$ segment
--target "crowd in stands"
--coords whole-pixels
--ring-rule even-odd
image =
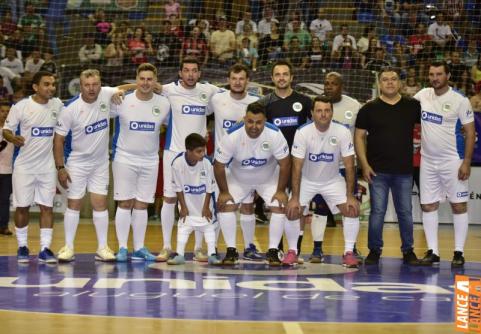
[[[330,18],[334,9],[327,10],[321,1],[299,1],[295,8],[289,7],[290,1],[249,1],[240,18],[232,17],[231,2],[225,2],[223,10],[213,11],[203,7],[203,1],[189,1],[189,7],[177,0],[152,0],[151,4],[163,4],[154,8],[164,11],[162,18],[154,28],[148,28],[143,20],[119,20],[117,16],[102,9],[84,13],[86,26],[81,36],[74,37],[83,41],[78,53],[78,63],[86,65],[97,64],[112,66],[150,62],[162,67],[175,67],[183,57],[194,56],[207,66],[229,66],[237,62],[245,64],[254,71],[264,69],[277,59],[288,59],[296,69],[364,69],[375,71],[388,65],[400,68],[405,83],[404,92],[411,95],[427,84],[426,65],[433,59],[446,59],[453,68],[451,84],[468,96],[480,95],[481,86],[481,62],[479,50],[481,43],[479,24],[481,19],[481,5],[480,1],[462,0],[356,0],[351,4],[356,11],[345,20],[353,19],[363,29],[359,37],[348,24],[334,25]],[[57,50],[57,37],[49,34],[52,17],[50,7],[42,8],[40,2],[26,2],[23,12],[16,8],[3,8],[0,29],[0,70],[2,78],[0,89],[2,99],[12,97],[16,87],[22,88],[22,79],[29,78],[41,68],[56,72],[55,58],[64,50]],[[481,105],[474,108],[481,112]]]

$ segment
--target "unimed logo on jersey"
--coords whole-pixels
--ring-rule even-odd
[[[155,123],[153,122],[148,122],[134,121],[130,121],[129,128],[130,130],[137,131],[155,131]]]
[[[187,105],[183,105],[182,108],[182,114],[195,115],[205,115],[206,111],[206,107],[205,106]]]
[[[31,132],[31,136],[34,137],[49,137],[53,136],[54,131],[53,127],[32,127]]]
[[[224,120],[223,123],[223,128],[225,129],[229,129],[235,125],[236,123],[236,121],[234,120]]]
[[[205,184],[198,186],[188,185],[184,185],[184,193],[189,194],[197,195],[198,194],[203,194],[206,192],[206,188]]]
[[[251,158],[242,160],[241,164],[244,166],[247,166],[260,167],[266,164],[267,163],[267,159],[258,159],[253,157]]]
[[[433,123],[438,124],[442,124],[443,118],[441,115],[439,115],[425,111],[423,111],[421,117],[422,115],[422,120]]]
[[[321,153],[317,154],[313,153],[309,153],[309,160],[315,162],[321,162],[319,161],[326,162],[333,162],[334,158],[334,155],[330,153]]]
[[[294,116],[289,116],[291,117],[283,117],[273,118],[273,124],[279,127],[293,126],[297,126],[298,124],[298,117]]]
[[[92,124],[86,126],[85,129],[85,133],[87,134],[91,134],[102,130],[108,127],[108,123],[107,119],[103,119]]]
[[[457,192],[457,194],[456,194],[458,198],[467,197],[469,194],[469,192],[465,191],[463,192]]]

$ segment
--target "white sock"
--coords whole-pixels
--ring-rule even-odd
[[[163,237],[163,249],[172,249],[171,242],[172,232],[174,224],[175,216],[175,204],[163,202],[161,213],[161,221]]]
[[[291,250],[295,250],[297,254],[297,244],[299,236],[300,230],[300,219],[293,220],[289,220],[288,221],[287,216],[284,221],[284,228],[288,245],[288,249]]]
[[[195,243],[194,248],[194,250],[200,250],[202,249],[202,245],[203,237],[204,237],[203,232],[195,230],[194,233],[195,238],[194,239]]]
[[[269,227],[269,249],[273,248],[277,249],[280,241],[282,237],[284,228],[284,221],[286,218],[285,214],[273,213],[271,215]]]
[[[117,208],[115,219],[116,234],[118,240],[119,248],[127,248],[128,239],[130,230],[132,215],[131,210],[118,207]]]
[[[318,214],[313,214],[311,222],[311,229],[312,237],[313,241],[323,241],[325,231],[327,223],[327,216],[317,215]]]
[[[204,236],[207,244],[208,252],[208,256],[209,256],[216,253],[215,244],[216,244],[215,240],[215,230],[209,230],[204,232]]]
[[[240,225],[242,230],[244,241],[244,248],[248,248],[251,243],[252,245],[254,241],[255,229],[255,223],[256,223],[254,214],[248,215],[244,214],[240,214]]]
[[[469,221],[468,212],[461,214],[453,214],[454,233],[455,239],[455,251],[458,251],[463,252],[466,239],[468,231]]]
[[[217,215],[218,220],[221,228],[225,243],[226,243],[227,247],[232,247],[236,248],[236,217],[235,212],[219,212]]]
[[[27,246],[28,232],[28,225],[22,228],[15,227],[16,234],[18,245],[18,247],[22,247]]]
[[[425,235],[428,248],[432,250],[434,254],[439,255],[438,240],[438,210],[431,212],[422,212],[422,218]]]
[[[181,225],[179,225],[177,231],[177,244],[176,251],[179,255],[184,256],[185,252],[185,247],[187,243],[190,233],[190,232],[185,230]]]
[[[107,210],[101,211],[97,211],[93,210],[93,221],[95,228],[97,237],[98,245],[98,249],[101,249],[107,246],[107,241],[109,222],[108,212]]]
[[[80,212],[78,211],[67,208],[64,214],[64,222],[65,240],[66,244],[70,249],[74,249],[74,242],[79,221]]]
[[[343,217],[343,229],[344,239],[345,245],[344,254],[349,251],[353,252],[354,245],[357,239],[357,238],[359,231],[359,218]]]
[[[42,250],[45,248],[50,248],[52,240],[53,230],[53,228],[40,228],[40,249]]]
[[[133,240],[134,250],[136,251],[144,247],[145,236],[147,227],[148,214],[146,209],[141,210],[133,209],[132,214],[132,220]]]

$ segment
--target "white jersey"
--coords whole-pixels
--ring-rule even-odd
[[[349,130],[342,125],[331,121],[329,128],[324,132],[319,131],[315,126],[315,123],[310,123],[300,127],[296,132],[292,149],[292,156],[304,160],[302,172],[302,177],[312,182],[321,183],[328,183],[335,180],[339,175],[339,163],[343,157],[354,155],[354,147]]]
[[[242,120],[245,115],[247,106],[248,105],[258,100],[258,96],[248,93],[243,99],[239,100],[232,98],[229,91],[223,91],[213,96],[209,104],[209,109],[213,111],[215,116],[215,147],[218,148],[221,141],[229,129]]]
[[[436,95],[433,88],[424,88],[413,97],[421,102],[421,124],[422,128],[421,139],[421,157],[439,161],[464,158],[464,139],[461,132],[462,126],[468,123],[474,122],[474,114],[469,100],[464,96],[450,87],[446,93],[440,96]]]
[[[159,138],[161,125],[166,122],[170,112],[170,105],[166,97],[156,94],[148,101],[143,101],[138,99],[135,92],[126,95],[121,105],[111,105],[111,115],[116,117],[115,122],[115,132],[112,145],[113,160],[119,162],[126,164],[141,165],[157,165],[159,161],[158,155],[159,149]]]
[[[253,139],[248,136],[245,129],[244,123],[240,123],[233,128],[229,130],[227,135],[223,138],[219,149],[216,150],[215,160],[226,165],[230,163],[229,168],[232,176],[240,182],[253,185],[267,183],[275,174],[276,169],[278,165],[277,161],[289,156],[289,148],[286,140],[279,129],[275,126],[266,122],[264,129],[258,138]]]
[[[97,165],[105,163],[108,159],[108,154],[110,111],[110,100],[113,94],[117,92],[117,88],[107,87],[102,87],[96,102],[88,103],[83,100],[80,95],[68,102],[63,110],[59,119],[55,130],[59,135],[66,136],[71,132],[71,139],[67,137],[65,152],[68,161],[77,165]]]
[[[55,126],[63,104],[60,99],[56,98],[50,99],[47,104],[38,104],[31,96],[20,101],[16,105],[12,106],[4,125],[4,129],[10,130],[14,133],[24,137],[25,141],[23,146],[15,150],[14,159],[14,169],[17,173],[30,174],[47,173],[55,171],[55,167],[53,155],[53,138]]]
[[[342,95],[340,102],[333,103],[333,120],[343,125],[350,130],[352,138],[354,138],[355,124],[360,107],[361,109],[361,104],[357,100],[346,95]],[[340,164],[340,168],[343,169],[345,165],[341,159]]]
[[[191,89],[184,88],[178,80],[163,86],[162,92],[169,100],[172,112],[169,121],[166,137],[165,149],[177,152],[185,151],[185,138],[192,133],[197,133],[203,136],[207,134],[206,121],[206,116],[214,112],[208,108],[209,101],[214,94],[221,91],[221,89],[213,85],[206,83],[197,83],[195,88]]]
[[[189,214],[189,216],[193,216],[202,217],[202,210],[206,195],[210,195],[214,192],[215,182],[212,165],[210,161],[206,158],[192,166],[188,164],[185,156],[185,152],[181,152],[172,162],[172,181],[175,192],[183,192]]]

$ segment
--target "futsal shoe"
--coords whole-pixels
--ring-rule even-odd
[[[44,263],[51,264],[57,263],[57,259],[55,257],[53,253],[49,248],[45,247],[39,254],[38,256],[38,260],[40,263]]]
[[[373,250],[370,250],[370,251],[364,262],[365,265],[378,265],[380,260],[381,252]]]
[[[310,263],[322,263],[324,262],[324,258],[323,253],[321,248],[314,248],[309,260]]]
[[[185,264],[185,257],[176,253],[172,253],[170,258],[167,260],[167,264],[170,265],[180,265]]]
[[[284,257],[282,261],[282,264],[286,266],[294,266],[298,264],[298,258],[295,250],[290,249]]]
[[[418,265],[425,266],[439,266],[440,262],[440,257],[436,254],[434,254],[433,249],[432,251],[431,249],[426,252],[424,258],[418,261]]]
[[[151,253],[147,248],[143,247],[138,250],[133,252],[131,258],[132,261],[156,261],[156,256]]]
[[[357,257],[356,257],[352,251],[347,251],[342,257],[343,266],[347,268],[358,268],[359,265]]]
[[[416,255],[413,251],[412,249],[409,250],[403,253],[403,262],[404,264],[413,265],[417,265],[419,261]]]
[[[222,264],[225,265],[235,265],[239,263],[239,255],[235,247],[228,247],[224,259],[222,260]]]
[[[275,248],[270,248],[272,249],[269,249],[266,255],[266,258],[268,262],[269,266],[279,266],[282,264],[280,259],[279,256],[279,250]]]
[[[358,261],[358,265],[359,263],[360,265],[364,262],[364,258],[359,250],[359,248],[358,250],[355,243],[353,250],[353,252]]]
[[[204,253],[203,253],[201,249],[197,249],[194,251],[194,255],[193,260],[199,262],[208,262],[208,256]]]
[[[250,243],[248,248],[245,248],[243,255],[243,259],[253,261],[260,261],[264,260],[264,258],[258,251],[255,245]]]
[[[451,267],[455,268],[459,268],[464,266],[465,260],[463,256],[463,252],[457,251],[455,251],[454,254],[451,264]]]
[[[121,247],[116,255],[116,261],[119,262],[127,262],[128,260],[128,250],[126,248],[122,247]]]
[[[75,260],[74,250],[66,245],[60,249],[58,253],[57,258],[59,262],[71,262]]]
[[[159,262],[165,262],[170,258],[171,254],[173,254],[172,250],[168,248],[163,248],[165,249],[162,249],[156,258],[156,261]]]
[[[97,261],[106,262],[115,262],[116,260],[116,258],[114,252],[107,246],[97,250],[95,257],[96,262]]]
[[[219,258],[218,254],[214,253],[208,257],[208,264],[211,265],[220,265],[222,264],[222,260]]]
[[[19,247],[17,251],[17,262],[22,263],[28,263],[29,261],[29,250],[27,246],[21,246],[23,247]]]

